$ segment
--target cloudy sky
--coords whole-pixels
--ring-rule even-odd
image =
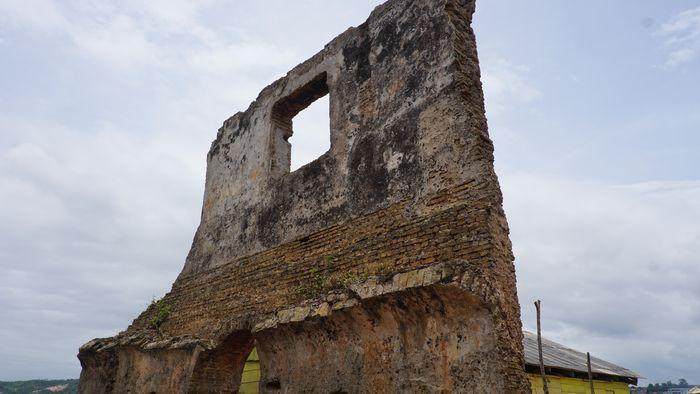
[[[151,300],[164,294],[180,271],[200,215],[206,152],[223,120],[246,107],[259,91],[348,27],[361,23],[380,0],[221,1],[155,0],[144,1],[4,0],[0,2],[0,329],[0,380],[77,377],[80,369],[75,355],[79,346],[91,338],[109,336],[124,328]],[[533,329],[533,300],[542,298],[545,336],[635,370],[653,381],[683,378],[700,384],[700,15],[700,4],[693,0],[637,0],[535,1],[481,0],[475,19],[491,133],[513,239],[524,327]],[[328,145],[327,103],[321,102],[305,112],[296,129],[309,132],[292,138],[294,166],[313,159]]]

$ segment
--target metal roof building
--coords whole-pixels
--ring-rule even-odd
[[[586,353],[575,350],[550,340],[542,338],[543,358],[547,376],[552,379],[561,378],[573,380],[582,380],[587,382],[588,376]],[[591,356],[591,368],[594,381],[601,385],[605,382],[615,382],[621,384],[620,387],[626,387],[630,384],[636,385],[638,378],[643,377],[632,371],[607,361]],[[536,386],[541,384],[537,339],[537,335],[527,331],[523,331],[524,337],[523,343],[526,363],[526,371],[530,374],[533,387],[533,392],[537,392]],[[562,390],[562,394],[568,391]]]

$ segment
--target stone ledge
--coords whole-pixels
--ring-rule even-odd
[[[282,324],[298,322],[317,317],[324,317],[336,311],[356,306],[363,300],[413,288],[430,286],[439,283],[459,283],[460,272],[457,268],[458,265],[455,261],[451,263],[441,263],[415,270],[398,273],[387,279],[380,276],[371,276],[367,280],[351,284],[345,289],[331,291],[321,297],[303,302],[299,305],[288,308],[282,309],[273,314],[269,315],[253,326],[252,332],[257,332],[276,327]]]
[[[110,338],[98,338],[90,341],[80,347],[79,353],[100,352],[104,352],[117,347],[126,346],[133,346],[145,351],[169,349],[173,350],[180,349],[193,349],[199,346],[205,349],[210,349],[214,347],[214,342],[188,337],[165,337],[159,340],[154,341],[149,333],[139,333],[127,336],[117,336]]]

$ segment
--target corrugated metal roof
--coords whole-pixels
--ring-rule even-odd
[[[580,352],[566,347],[543,337],[542,342],[544,363],[546,367],[559,368],[574,371],[587,373],[587,360],[586,353]],[[598,358],[591,356],[591,369],[593,373],[624,377],[637,378],[641,378],[641,376],[634,372],[622,367]],[[523,344],[526,364],[531,365],[539,366],[539,360],[536,334],[527,331],[523,331],[524,337]]]

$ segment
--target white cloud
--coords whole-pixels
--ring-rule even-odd
[[[0,3],[0,20],[2,23],[0,29],[4,30],[11,29],[28,29],[43,33],[55,31],[66,27],[68,23],[58,5],[54,0],[5,0]]]
[[[696,7],[679,13],[666,23],[662,25],[658,33],[665,41],[665,45],[669,50],[666,61],[662,64],[662,68],[672,69],[678,67],[695,59],[700,48],[700,7]]]
[[[144,67],[157,67],[166,65],[166,54],[161,47],[155,44],[138,23],[128,16],[124,15],[118,15],[102,23],[93,26],[73,25],[69,31],[78,53],[101,62],[106,65],[124,69]]]
[[[217,33],[200,16],[214,2],[158,1],[144,3],[135,1],[112,3],[71,1],[34,0],[30,2],[11,1],[0,6],[0,20],[16,29],[29,34],[39,34],[50,36],[68,37],[68,40],[61,40],[64,49],[84,59],[123,71],[133,72],[146,70],[169,71],[184,73],[210,73],[214,71],[231,73],[244,69],[290,62],[297,58],[293,50],[257,39],[253,42],[246,41],[245,34],[234,35]]]
[[[330,139],[329,98],[326,96],[319,99],[306,109],[301,112],[293,119],[294,125],[294,132],[292,136],[289,140],[291,144],[291,161],[290,170],[294,171],[304,165],[316,159],[330,149]]]
[[[571,346],[631,368],[650,378],[661,380],[670,377],[685,377],[692,380],[699,380],[700,364],[695,355],[700,354],[700,291],[696,285],[700,273],[700,228],[697,224],[700,213],[700,182],[656,182],[619,186],[577,182],[520,174],[503,178],[505,205],[511,229],[517,268],[519,293],[525,326],[533,330],[534,319],[532,301],[542,298],[544,314],[544,334]]]
[[[510,104],[525,103],[529,103],[540,97],[541,93],[534,84],[528,81],[527,76],[530,71],[529,67],[522,65],[515,65],[505,59],[499,59],[495,60],[487,59],[482,62],[482,80],[484,88],[487,110],[490,114],[499,114]]]
[[[149,301],[152,296],[164,293],[180,270],[198,220],[206,146],[209,138],[195,145],[181,136],[169,136],[159,133],[141,135],[106,126],[87,132],[40,122],[0,116],[0,129],[6,142],[0,144],[0,188],[3,192],[3,202],[0,206],[0,263],[3,273],[0,277],[0,308],[3,312],[3,326],[0,330],[0,359],[10,361],[2,363],[0,379],[49,377],[44,371],[52,371],[54,377],[75,376],[79,367],[74,357],[77,347],[92,337],[113,335],[117,329],[125,327]]]
[[[669,68],[674,68],[690,61],[695,57],[697,52],[695,49],[687,48],[680,48],[682,49],[675,50],[670,53],[667,60],[664,64],[664,67]]]

